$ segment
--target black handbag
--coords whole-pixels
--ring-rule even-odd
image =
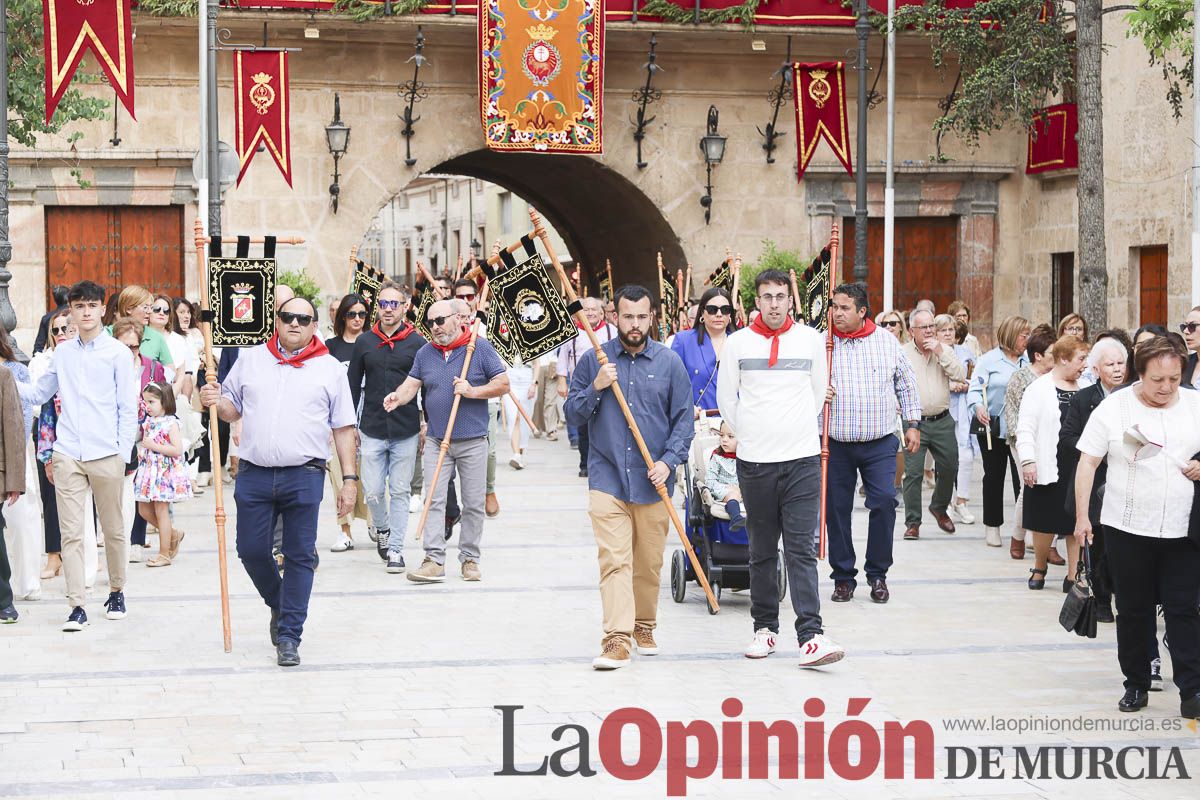
[[[989,426],[993,442],[1002,442],[1000,435],[1000,420],[999,416],[994,415],[989,418]],[[979,421],[978,417],[972,416],[969,428],[969,435],[981,436],[986,434],[985,426]]]
[[[1086,543],[1082,549],[1081,558],[1077,566],[1077,576],[1074,584],[1070,587],[1060,611],[1059,622],[1065,630],[1087,638],[1097,638],[1096,600],[1091,588],[1092,574],[1089,549]]]

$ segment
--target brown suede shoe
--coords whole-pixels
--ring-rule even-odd
[[[628,666],[631,662],[629,641],[624,635],[616,634],[605,639],[602,648],[602,653],[591,662],[594,670],[613,670]]]
[[[653,656],[659,653],[658,647],[653,636],[653,630],[649,627],[635,624],[634,633],[633,635],[636,651],[640,655]]]
[[[1023,560],[1025,554],[1026,546],[1023,539],[1011,538],[1010,541],[1010,555],[1013,560]]]
[[[500,512],[500,506],[498,502],[498,499],[495,493],[487,493],[485,500],[485,512],[487,517],[496,517]]]
[[[930,508],[929,511],[934,518],[939,528],[946,533],[955,533],[956,529],[954,523],[947,514],[945,510],[939,511]]]
[[[1053,545],[1047,557],[1047,560],[1049,564],[1057,566],[1064,566],[1066,562],[1064,558],[1059,553]]]
[[[919,540],[919,525],[908,525],[902,537],[906,540]]]

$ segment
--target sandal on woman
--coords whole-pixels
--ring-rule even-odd
[[[169,566],[173,563],[170,557],[161,553],[157,553],[145,562],[147,567],[162,567]]]
[[[186,535],[187,534],[183,531],[175,529],[171,545],[169,549],[170,558],[174,559],[178,554],[179,548]]]
[[[1045,583],[1045,577],[1047,573],[1047,569],[1041,569],[1033,568],[1030,570],[1031,576],[1028,581],[1028,588],[1031,590],[1040,590],[1044,589]],[[1040,574],[1041,578],[1036,577]]]

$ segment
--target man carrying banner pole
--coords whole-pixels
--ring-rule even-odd
[[[715,613],[719,611],[719,605],[705,576],[688,538],[682,522],[671,501],[666,478],[660,483],[656,483],[654,487],[675,528],[700,584],[705,591],[710,608]],[[637,447],[646,465],[649,479],[651,473],[661,474],[661,462],[654,459],[649,450],[623,392],[620,382],[614,381],[608,387],[627,423],[633,442]],[[581,322],[585,320],[577,298],[570,290],[565,278],[565,273],[536,211],[531,207],[529,212],[535,235],[540,239],[562,283],[567,289],[572,311],[577,321]],[[609,358],[590,325],[582,327],[591,342],[596,357],[595,362],[600,368],[609,363]],[[679,365],[686,387],[686,401],[690,428],[692,416],[690,383],[680,361]],[[608,347],[616,349],[610,342]]]
[[[462,507],[462,523],[459,544],[462,580],[477,581],[481,578],[479,563],[483,523],[487,457],[488,399],[506,394],[509,386],[504,363],[487,340],[478,338],[479,322],[464,328],[449,299],[433,303],[426,319],[433,339],[418,351],[408,376],[382,403],[388,413],[414,399],[419,390],[425,389],[424,404],[428,420],[428,440],[437,445],[437,451],[427,447],[423,456],[425,473],[429,476],[424,509],[419,524],[426,556],[420,567],[407,573],[408,580],[419,583],[442,582],[445,578],[445,529],[443,522],[450,469],[442,470],[448,458],[459,479],[459,501]]]

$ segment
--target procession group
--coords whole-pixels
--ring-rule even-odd
[[[6,531],[0,543],[0,620],[17,621],[16,601],[40,598],[43,581],[63,575],[69,613],[62,630],[83,631],[103,551],[109,589],[103,616],[116,621],[129,614],[125,592],[130,562],[163,569],[179,557],[185,533],[172,525],[172,505],[202,492],[222,473],[234,481],[237,555],[270,611],[269,631],[279,666],[296,666],[316,567],[319,509],[327,480],[337,497],[337,554],[355,550],[352,521],[364,518],[384,569],[421,585],[447,580],[447,546],[457,528],[458,578],[481,581],[484,520],[501,512],[494,484],[498,442],[507,434],[512,469],[523,469],[530,433],[556,441],[561,426],[579,453],[597,551],[603,632],[593,668],[610,671],[659,652],[655,636],[661,571],[676,477],[698,434],[720,436],[704,467],[708,489],[747,538],[752,634],[744,655],[760,659],[775,653],[780,632],[778,577],[781,542],[801,667],[834,665],[846,651],[825,633],[818,587],[818,528],[824,470],[831,602],[853,602],[861,569],[871,603],[888,603],[898,507],[904,505],[903,543],[946,534],[977,522],[968,507],[973,469],[981,468],[984,542],[1021,561],[1033,550],[1028,589],[1044,590],[1052,566],[1063,567],[1063,592],[1086,580],[1098,599],[1097,620],[1115,623],[1125,711],[1137,711],[1162,684],[1158,613],[1184,717],[1200,718],[1200,344],[1200,308],[1193,309],[1175,332],[1159,324],[1090,334],[1083,318],[1072,314],[1053,327],[1012,315],[972,334],[970,309],[956,301],[940,314],[930,301],[873,315],[863,286],[845,283],[831,293],[831,337],[796,321],[789,275],[767,269],[757,274],[745,309],[723,288],[710,288],[689,307],[680,329],[661,343],[654,297],[641,285],[624,285],[608,300],[583,298],[577,337],[532,363],[506,363],[478,330],[480,290],[473,280],[438,277],[423,321],[428,340],[413,325],[410,288],[385,281],[373,302],[352,293],[336,303],[327,337],[316,305],[281,285],[275,299],[275,333],[265,345],[221,351],[215,381],[205,374],[196,305],[130,285],[106,300],[102,286],[86,281],[62,290],[42,324],[29,368],[18,363],[7,338],[0,339],[0,476]],[[865,552],[860,560],[851,537],[851,514],[860,495],[870,515]],[[421,511],[420,564],[405,564],[410,512]],[[157,552],[144,559],[148,531],[157,532]],[[220,421],[213,432],[203,410],[214,407]],[[926,509],[938,532],[922,529]]]

